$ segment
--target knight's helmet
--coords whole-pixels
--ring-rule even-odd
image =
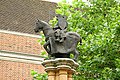
[[[57,26],[62,30],[66,29],[68,25],[67,21],[67,17],[59,14],[57,14],[56,17],[58,21]]]

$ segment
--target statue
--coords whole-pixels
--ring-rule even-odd
[[[35,29],[34,30],[36,33],[40,31],[43,31],[44,36],[45,34],[45,39],[46,43],[43,45],[48,54],[51,59],[51,57],[60,58],[70,58],[70,54],[73,53],[74,55],[74,59],[75,61],[78,57],[79,53],[76,48],[78,43],[80,42],[80,44],[82,44],[82,40],[80,36],[75,32],[67,32],[66,30],[68,25],[66,19],[66,18],[59,14],[57,17],[58,22],[56,26],[54,27],[56,28],[51,28],[49,24],[43,21],[39,20],[37,20]]]
[[[56,25],[53,29],[55,30],[55,33],[56,41],[63,42],[66,36],[65,33],[67,29],[68,24],[66,20],[67,19],[66,16],[63,16],[59,14],[57,15],[56,16],[58,21]]]

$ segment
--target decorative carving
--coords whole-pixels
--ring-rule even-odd
[[[36,32],[43,31],[43,33],[45,36],[46,43],[43,45],[45,49],[49,55],[49,57],[62,58],[68,58],[70,57],[70,53],[73,53],[74,55],[74,60],[76,60],[79,54],[79,53],[76,48],[78,43],[80,42],[80,44],[82,44],[82,40],[80,36],[75,32],[67,32],[66,30],[68,25],[67,24],[66,18],[59,14],[57,17],[58,22],[56,26],[54,27],[56,28],[51,28],[49,24],[43,21],[39,20],[36,22],[36,26],[34,30]]]

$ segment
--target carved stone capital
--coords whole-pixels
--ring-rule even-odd
[[[51,71],[55,74],[54,78],[56,78],[53,80],[70,80],[68,79],[72,80],[72,77],[71,77],[73,73],[77,72],[74,70],[80,65],[73,60],[69,58],[55,58],[57,59],[52,60],[54,59],[50,60],[45,60],[42,64],[45,68],[45,70],[48,74],[48,80],[49,80],[50,76],[49,77],[49,72],[51,72]]]

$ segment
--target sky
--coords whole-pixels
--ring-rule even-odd
[[[57,3],[63,1],[61,0],[45,0],[43,1],[48,1]],[[73,1],[71,0],[65,0],[70,3]],[[83,0],[81,1],[88,2],[87,0]]]

